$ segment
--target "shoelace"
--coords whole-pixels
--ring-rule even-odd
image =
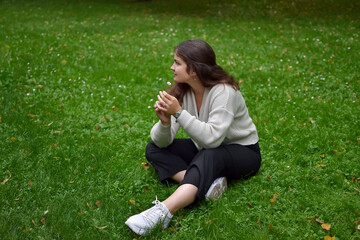
[[[161,206],[160,203],[161,203],[156,196],[156,200],[155,200],[151,203],[155,204],[155,206],[147,210],[146,213],[143,214],[144,219],[146,222],[148,226],[152,226],[158,223],[157,221],[158,219],[158,213],[156,213],[160,210],[162,212]],[[162,215],[163,217],[163,213],[161,213]]]
[[[155,199],[152,203],[156,205],[158,205],[160,202],[157,197],[157,194],[156,197],[156,201]]]

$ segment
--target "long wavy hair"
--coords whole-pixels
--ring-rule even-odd
[[[202,83],[204,87],[212,87],[217,84],[227,84],[231,85],[235,89],[240,89],[237,83],[231,75],[229,74],[218,65],[216,63],[216,56],[211,46],[207,43],[201,40],[188,40],[181,43],[175,47],[175,52],[187,65],[187,72],[190,73],[190,71],[195,71],[199,79]],[[190,89],[190,85],[186,83],[175,83],[168,91],[168,93],[176,97],[182,105],[184,94]]]

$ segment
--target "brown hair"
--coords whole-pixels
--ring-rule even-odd
[[[191,70],[195,71],[199,79],[205,87],[213,87],[214,85],[222,83],[231,85],[235,89],[239,89],[238,85],[234,78],[225,71],[218,65],[216,63],[216,58],[215,54],[213,50],[209,44],[201,40],[188,40],[181,43],[175,47],[175,52],[187,65],[187,70],[188,74]],[[180,103],[182,103],[184,95],[190,88],[189,84],[183,83],[176,83],[167,91],[172,95],[176,97]]]

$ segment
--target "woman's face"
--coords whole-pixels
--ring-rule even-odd
[[[179,83],[187,83],[190,81],[191,77],[191,76],[187,71],[187,64],[175,53],[174,59],[174,63],[171,67],[171,69],[174,73],[174,82]]]

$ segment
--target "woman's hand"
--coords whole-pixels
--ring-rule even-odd
[[[156,114],[160,120],[161,120],[162,124],[166,126],[170,124],[171,120],[171,115],[160,109],[160,108],[162,104],[158,101],[157,100],[154,106],[156,113]]]
[[[157,115],[161,121],[163,125],[169,125],[171,120],[171,115],[172,115],[181,109],[181,107],[177,99],[171,95],[164,91],[160,91],[158,97],[157,95],[158,99],[155,104],[154,107]]]
[[[170,115],[172,115],[181,109],[181,107],[177,99],[173,96],[164,91],[160,91],[158,96],[159,108],[161,110],[169,114]]]

